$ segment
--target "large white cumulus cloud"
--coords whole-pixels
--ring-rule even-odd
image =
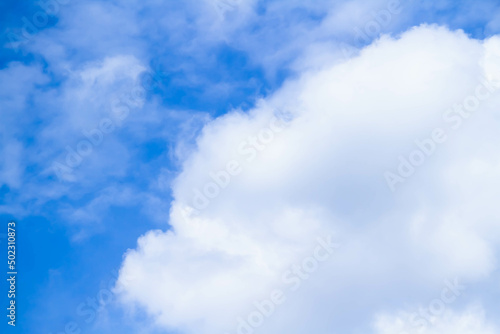
[[[198,149],[186,161],[174,185],[169,231],[152,231],[139,239],[138,248],[126,253],[118,284],[123,303],[144,307],[160,326],[188,333],[208,334],[237,332],[239,317],[244,318],[255,309],[254,302],[267,298],[277,288],[287,292],[286,300],[259,329],[259,333],[325,333],[368,328],[382,309],[396,310],[408,305],[419,305],[448,279],[456,278],[469,285],[488,281],[495,270],[500,228],[498,221],[500,211],[495,200],[500,194],[500,178],[499,119],[500,96],[496,83],[500,76],[500,39],[494,37],[486,41],[472,40],[462,32],[434,26],[420,26],[395,39],[385,36],[363,50],[359,56],[345,63],[325,66],[319,71],[305,73],[246,113],[235,111],[208,123],[198,140]],[[319,238],[329,237],[342,245],[296,291],[292,291],[287,269],[313,254]],[[414,142],[427,143],[437,128],[444,141],[434,144],[431,152],[409,177],[405,177],[391,190],[384,177],[388,171],[397,175],[399,165],[420,147]],[[223,186],[215,190],[207,187],[218,175]],[[429,330],[428,333],[453,333],[456,327],[443,325],[444,331]],[[372,331],[392,333],[389,327],[380,323]],[[462,103],[475,102],[479,105],[458,109]]]

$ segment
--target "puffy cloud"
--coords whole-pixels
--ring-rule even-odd
[[[384,36],[347,62],[304,73],[248,112],[234,111],[207,124],[197,141],[197,150],[185,160],[182,172],[174,182],[170,220],[171,230],[150,232],[140,238],[136,249],[126,253],[117,287],[124,304],[144,308],[159,326],[187,333],[234,333],[255,307],[254,302],[266,299],[275,288],[288,292],[286,302],[259,328],[259,332],[322,333],[365,327],[379,310],[381,300],[397,308],[407,302],[415,303],[444,279],[458,277],[471,285],[489,276],[496,267],[497,243],[499,239],[498,207],[492,199],[499,196],[498,148],[491,143],[498,142],[498,109],[500,97],[496,71],[499,41],[496,37],[484,42],[470,38],[462,32],[434,26],[420,26],[394,38]],[[284,276],[292,265],[302,263],[313,251],[318,239],[330,235],[342,245],[330,260],[322,264],[297,291],[292,291]],[[388,171],[401,178],[392,191],[384,176]],[[469,330],[467,317],[459,321],[457,329]],[[381,333],[390,333],[392,326],[385,323],[378,326]],[[404,168],[411,169],[410,175],[401,176]],[[434,141],[436,129],[441,140]]]

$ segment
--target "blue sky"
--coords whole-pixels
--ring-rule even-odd
[[[50,8],[41,6],[55,1],[19,2],[7,0],[0,4],[0,26],[2,33],[0,59],[0,221],[16,220],[18,230],[18,322],[14,330],[2,320],[2,329],[15,333],[61,333],[72,322],[84,333],[189,333],[196,330],[203,334],[219,328],[217,323],[205,331],[194,325],[196,315],[180,315],[174,320],[158,317],[157,305],[147,305],[132,293],[122,300],[113,294],[120,267],[126,268],[127,250],[137,248],[138,238],[150,231],[171,229],[173,202],[182,202],[191,183],[203,187],[198,167],[211,164],[231,141],[238,141],[238,132],[249,131],[261,105],[280,104],[287,96],[306,95],[303,83],[327,68],[345,62],[341,45],[349,45],[356,50],[352,57],[383,34],[396,37],[422,24],[441,26],[451,31],[464,30],[464,39],[481,41],[500,32],[500,5],[494,1],[401,1],[401,14],[394,15],[379,33],[367,34],[369,41],[359,41],[354,34],[355,28],[362,29],[374,19],[371,13],[386,9],[390,1],[275,1],[235,0],[235,5],[216,4],[217,0],[189,1],[88,1],[68,0]],[[404,195],[394,198],[386,194],[374,201],[368,189],[378,192],[378,181],[373,170],[335,184],[343,193],[332,195],[336,202],[326,205],[323,196],[328,190],[307,190],[308,179],[296,183],[305,187],[301,195],[296,189],[284,187],[290,207],[305,205],[335,207],[340,218],[349,220],[359,228],[369,224],[367,218],[396,205],[402,211],[411,211]],[[79,162],[59,175],[54,170],[55,164],[67,164],[68,151],[75,150],[97,128],[102,135]],[[252,179],[249,172],[249,182],[256,185],[241,192],[256,196],[245,204],[249,211],[268,214],[259,196],[260,179]],[[225,197],[202,214],[211,219],[238,219],[236,213],[216,210],[236,204]],[[91,319],[77,310],[90,310],[88,298],[95,298],[104,290],[114,295]],[[351,146],[346,146],[339,172],[358,159]],[[497,294],[500,287],[492,283],[498,272],[492,268],[479,273]],[[436,190],[437,202],[447,202],[451,196],[443,189]],[[369,317],[371,311],[367,307],[345,318]],[[370,325],[365,320],[359,329],[339,323],[340,330],[366,330]],[[346,141],[361,151],[371,151],[355,139]],[[485,308],[498,311],[498,303],[484,298]],[[475,285],[470,301],[487,294]],[[103,120],[110,120],[115,128],[103,134]],[[387,291],[390,307],[399,302]],[[420,285],[415,291],[439,291]],[[447,106],[446,101],[433,104],[439,110]],[[328,326],[322,322],[315,332],[320,333]],[[220,138],[213,133],[236,133]],[[316,175],[328,175],[319,166]],[[279,196],[278,187],[267,191]],[[298,139],[289,143],[301,149]],[[306,154],[304,159],[314,162],[315,158]],[[365,213],[365,201],[371,201]],[[431,183],[436,174],[425,181]],[[410,146],[400,146],[402,152]],[[2,291],[8,290],[3,281]]]

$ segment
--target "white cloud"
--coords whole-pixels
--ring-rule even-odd
[[[448,311],[439,317],[431,318],[431,323],[422,319],[418,321],[416,316],[408,313],[402,312],[396,316],[387,315],[379,316],[376,321],[375,326],[377,334],[401,334],[406,333],[410,334],[414,333],[425,334],[494,334],[499,332],[492,325],[487,323],[484,310],[477,306],[474,306],[461,313],[456,313]]]
[[[387,300],[395,306],[418,301],[422,293],[440,284],[444,278],[458,277],[471,284],[489,275],[496,267],[496,254],[499,235],[497,206],[494,200],[499,194],[497,166],[500,153],[493,143],[498,142],[498,110],[500,94],[492,94],[459,129],[453,130],[442,117],[446,110],[473,93],[484,76],[492,78],[498,39],[492,39],[486,43],[468,38],[463,32],[432,26],[423,26],[411,30],[397,39],[385,36],[362,51],[360,56],[346,63],[303,74],[300,79],[290,82],[247,114],[236,111],[208,123],[198,140],[198,149],[185,161],[183,171],[176,180],[170,219],[171,231],[153,231],[140,238],[137,249],[126,253],[121,274],[135,279],[119,287],[124,304],[144,307],[160,326],[179,329],[183,332],[204,334],[236,331],[238,315],[244,317],[252,308],[252,303],[283,284],[278,277],[292,264],[301,260],[311,248],[316,237],[332,234],[343,244],[337,255],[315,274],[314,283],[304,284],[258,332],[265,333],[285,332],[294,333],[312,332],[322,333],[362,326],[378,311],[379,301]],[[442,127],[450,138],[395,193],[391,192],[383,177],[385,171],[397,168],[398,157],[415,150],[414,140],[427,138],[435,127]],[[220,172],[232,160],[239,161],[242,170],[205,208],[193,214],[193,192],[211,182],[210,172]],[[255,152],[257,157],[251,161],[246,141],[267,127],[276,110],[285,110],[294,116],[288,127]],[[487,196],[477,196],[478,186]]]

